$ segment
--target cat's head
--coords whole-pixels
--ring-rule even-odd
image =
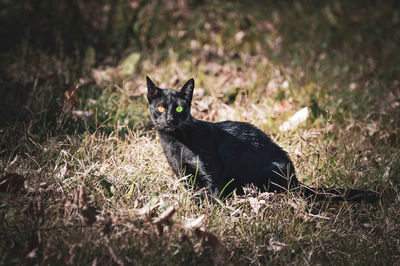
[[[194,85],[194,80],[193,78],[187,81],[181,90],[166,89],[162,89],[156,86],[149,77],[146,77],[148,91],[147,95],[151,118],[156,129],[167,131],[173,131],[181,126],[182,123],[190,119],[190,115],[191,103],[193,95]]]

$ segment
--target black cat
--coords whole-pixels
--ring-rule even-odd
[[[164,153],[175,175],[180,176],[188,176],[196,188],[206,188],[215,195],[222,197],[229,196],[235,188],[238,194],[242,194],[244,185],[253,184],[262,191],[277,192],[293,191],[303,196],[317,200],[326,199],[359,201],[363,200],[370,201],[375,201],[378,196],[375,192],[349,189],[336,189],[310,188],[300,183],[296,177],[294,167],[287,153],[270,139],[267,135],[249,123],[229,121],[214,123],[198,120],[190,115],[194,84],[194,79],[188,80],[180,91],[169,89],[161,89],[154,84],[148,76],[147,81],[149,106],[151,118],[160,138]]]

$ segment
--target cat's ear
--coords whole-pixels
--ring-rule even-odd
[[[161,89],[156,86],[148,76],[146,76],[147,85],[148,91],[147,96],[148,100],[151,100],[157,97],[161,94]]]
[[[182,88],[180,92],[181,97],[186,99],[190,101],[192,100],[193,93],[194,87],[194,79],[192,78],[186,82]]]

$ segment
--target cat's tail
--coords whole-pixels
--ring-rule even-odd
[[[368,190],[360,190],[344,188],[314,188],[308,187],[304,185],[301,185],[303,195],[308,199],[319,201],[321,200],[340,201],[344,201],[363,202],[361,201],[372,203],[378,201],[380,198],[380,194],[376,192]]]

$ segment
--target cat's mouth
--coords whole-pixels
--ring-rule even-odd
[[[160,129],[168,132],[172,132],[179,128],[181,123],[177,123],[171,122],[170,123],[164,124],[160,127]]]
[[[175,119],[176,120],[169,121],[165,121],[156,125],[156,129],[161,130],[167,132],[173,132],[180,129],[185,127],[185,126],[189,124],[191,123],[187,120]]]

